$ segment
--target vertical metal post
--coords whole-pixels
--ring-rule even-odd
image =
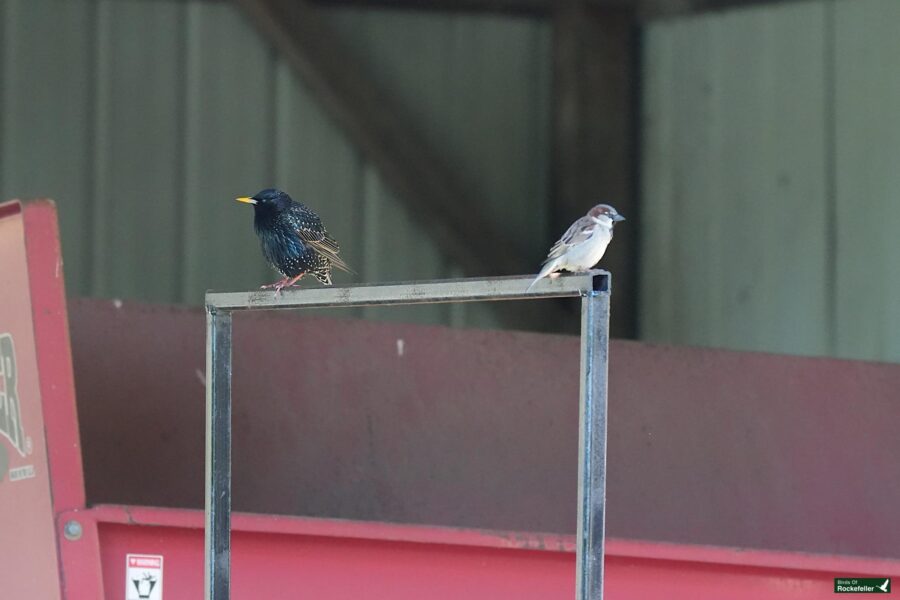
[[[205,600],[228,600],[230,596],[231,468],[231,432],[232,317],[230,313],[207,305],[206,437],[205,480]]]
[[[579,420],[579,465],[576,573],[576,600],[603,600],[606,474],[608,333],[609,329],[609,277],[599,276],[594,280],[600,284],[582,299],[581,356],[581,378]]]

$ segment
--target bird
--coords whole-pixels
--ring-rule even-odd
[[[549,276],[553,278],[558,277],[560,271],[581,272],[591,269],[602,257],[613,236],[614,223],[626,220],[611,205],[599,204],[590,209],[588,213],[574,222],[550,250],[539,273],[526,290],[530,290],[540,279]]]
[[[292,199],[286,192],[269,187],[250,197],[237,197],[237,201],[254,205],[254,227],[260,240],[263,254],[270,265],[284,277],[275,283],[260,286],[264,289],[273,288],[277,296],[283,288],[293,286],[306,274],[311,274],[324,285],[332,285],[331,272],[333,266],[349,273],[354,273],[339,256],[340,248],[338,242],[328,234],[319,216],[305,205]]]

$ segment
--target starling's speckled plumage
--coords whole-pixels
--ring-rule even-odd
[[[301,203],[295,201],[285,192],[275,189],[266,189],[251,197],[237,198],[254,206],[254,226],[260,239],[263,253],[268,262],[285,277],[280,281],[263,287],[274,287],[276,292],[295,283],[306,274],[311,274],[323,284],[331,285],[331,270],[333,266],[348,272],[352,272],[339,256],[340,248],[337,242],[328,234],[318,215]]]

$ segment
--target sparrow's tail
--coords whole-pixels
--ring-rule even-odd
[[[556,264],[554,260],[545,264],[540,271],[536,277],[531,283],[526,290],[526,292],[530,291],[535,284],[541,279],[545,277],[555,270]]]

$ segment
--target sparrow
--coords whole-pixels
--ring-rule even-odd
[[[584,216],[575,221],[552,247],[537,276],[527,289],[528,291],[541,279],[547,276],[553,278],[558,277],[560,271],[581,272],[591,269],[602,257],[613,236],[614,223],[626,220],[613,207],[605,204],[600,204],[595,206]]]
[[[282,274],[283,278],[275,283],[260,286],[264,289],[273,287],[277,295],[283,288],[293,286],[306,274],[311,274],[324,285],[332,285],[331,272],[333,266],[350,273],[353,272],[339,256],[340,248],[336,240],[329,235],[317,214],[303,204],[294,200],[284,191],[269,188],[249,197],[238,197],[237,201],[254,205],[254,227],[260,240],[263,254],[270,265]]]

